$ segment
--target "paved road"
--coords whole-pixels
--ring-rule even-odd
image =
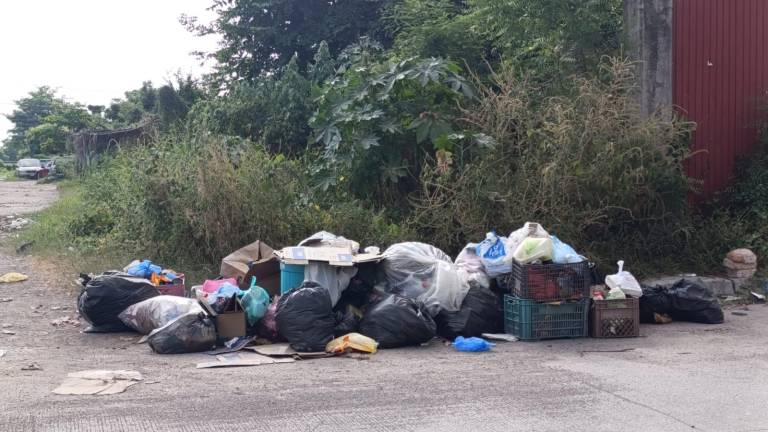
[[[13,297],[13,301],[0,304],[0,325],[15,335],[0,335],[0,350],[8,351],[0,360],[0,431],[287,431],[549,431],[768,431],[768,356],[768,307],[751,305],[747,318],[726,313],[726,324],[713,326],[682,323],[641,327],[641,338],[621,340],[561,340],[548,342],[499,344],[493,352],[477,354],[457,353],[437,340],[425,347],[381,351],[367,359],[337,358],[244,368],[196,370],[195,363],[209,358],[203,354],[164,356],[152,354],[147,346],[135,344],[134,334],[83,334],[75,325],[53,326],[50,321],[73,313],[74,297],[73,270],[29,257],[20,258],[5,250],[0,253],[0,273],[12,269],[30,274],[30,281],[12,285],[0,285],[0,298]],[[113,396],[59,396],[51,393],[67,373],[92,368],[140,370],[147,381]],[[36,362],[43,370],[22,372],[22,366]]]

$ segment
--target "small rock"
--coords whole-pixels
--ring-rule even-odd
[[[757,264],[757,256],[750,250],[745,248],[741,248],[730,251],[726,256],[726,258],[735,263],[744,264]]]

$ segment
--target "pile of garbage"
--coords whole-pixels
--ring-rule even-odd
[[[324,231],[278,251],[258,240],[223,258],[219,276],[187,289],[183,274],[144,260],[133,261],[121,271],[108,271],[96,276],[81,275],[83,289],[78,299],[78,311],[90,325],[86,332],[134,331],[145,335],[144,339],[155,353],[233,352],[248,346],[285,342],[293,354],[308,357],[324,354],[337,355],[352,351],[373,353],[380,349],[422,345],[439,336],[450,340],[459,351],[487,351],[494,346],[485,339],[516,340],[515,312],[509,305],[511,299],[529,299],[528,307],[546,306],[547,310],[576,302],[604,301],[643,296],[653,300],[653,310],[662,309],[678,320],[693,316],[671,312],[681,307],[677,299],[682,288],[664,294],[642,288],[620,262],[619,272],[604,278],[608,291],[589,290],[601,281],[592,263],[536,223],[529,223],[505,237],[490,231],[482,242],[469,244],[453,259],[438,248],[421,242],[396,243],[382,252],[377,246],[361,247],[359,243]],[[546,312],[554,315],[540,317],[543,323],[552,322],[556,312]]]

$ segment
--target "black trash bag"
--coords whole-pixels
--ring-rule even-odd
[[[654,287],[646,286],[642,286],[643,295],[639,300],[639,314],[641,323],[656,323],[655,314],[664,315],[670,315],[671,307],[670,298],[668,294],[668,288],[660,286]]]
[[[128,331],[132,330],[119,319],[119,314],[129,306],[161,294],[148,280],[131,276],[127,274],[118,272],[106,272],[101,275],[91,278],[86,275],[80,275],[84,287],[79,296],[77,303],[78,311],[83,318],[92,325],[86,332],[111,332]]]
[[[673,320],[710,324],[718,324],[723,323],[724,319],[722,310],[718,301],[711,291],[695,279],[682,279],[669,289],[671,308],[670,314]]]
[[[719,303],[711,291],[696,279],[683,278],[670,287],[643,287],[643,295],[640,299],[640,314],[641,322],[655,322],[654,314],[667,314],[674,320],[710,324],[721,324],[724,319],[723,313]]]
[[[453,340],[458,336],[470,337],[475,336],[479,337],[484,333],[498,333],[503,332],[503,306],[498,296],[488,289],[477,286],[472,286],[462,302],[460,311],[454,312],[441,311],[436,317],[437,333],[446,339]]]
[[[421,344],[430,340],[436,335],[436,324],[422,303],[412,299],[395,295],[390,295],[371,307],[363,317],[359,327],[361,333],[377,341],[380,348],[391,348]]]
[[[147,339],[148,344],[157,354],[174,354],[206,351],[215,348],[217,335],[214,321],[203,312],[191,312],[183,315],[150,333]]]
[[[353,332],[357,332],[361,319],[360,311],[352,306],[349,306],[345,312],[337,311],[335,313],[336,326],[334,332],[335,337],[340,337]]]
[[[304,281],[301,286],[287,293],[280,298],[276,312],[276,322],[280,336],[284,337],[293,349],[299,352],[324,352],[326,344],[334,338],[334,331],[336,324],[330,295],[327,289],[312,281]]]

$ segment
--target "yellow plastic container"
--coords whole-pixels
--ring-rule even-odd
[[[330,341],[326,346],[326,352],[337,354],[343,353],[350,349],[362,352],[371,353],[377,352],[378,342],[371,338],[358,333],[350,333],[348,334]]]

